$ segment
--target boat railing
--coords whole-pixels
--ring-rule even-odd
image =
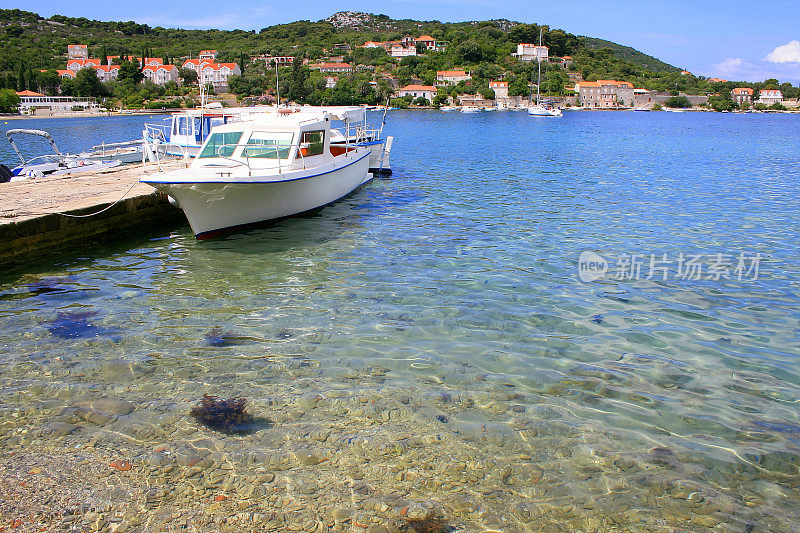
[[[217,147],[215,153],[217,157],[232,161],[239,166],[243,165],[248,167],[248,175],[252,177],[252,168],[250,164],[250,156],[248,152],[248,148],[256,148],[260,151],[270,147],[242,143],[234,144],[222,144]],[[293,144],[289,145],[273,145],[271,147],[275,152],[275,159],[277,163],[278,173],[282,175],[283,171],[281,164],[280,150],[288,149],[290,154],[292,148],[297,148],[296,153],[299,154],[302,162],[302,169],[306,168],[305,156],[302,152],[301,148],[299,144]],[[234,150],[239,147],[243,147],[242,154],[246,161],[243,161],[227,156],[223,156],[220,151],[224,148],[233,148]],[[288,163],[286,167],[292,167]],[[286,161],[290,160],[287,156]]]

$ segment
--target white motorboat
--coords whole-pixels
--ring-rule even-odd
[[[372,178],[368,171],[371,150],[367,146],[331,144],[331,120],[335,118],[330,112],[316,108],[292,108],[273,113],[263,113],[248,121],[215,126],[188,168],[142,176],[140,181],[166,193],[183,209],[196,236],[202,240],[242,226],[297,214],[329,204],[348,194]]]
[[[477,106],[471,106],[465,105],[460,108],[460,112],[465,113],[476,113],[481,111],[481,108]]]
[[[85,172],[102,170],[115,167],[121,164],[119,160],[111,158],[97,160],[88,158],[83,155],[61,154],[52,136],[47,132],[42,130],[22,129],[12,129],[5,132],[7,137],[14,150],[21,160],[22,164],[10,169],[4,166],[0,169],[0,181],[18,181],[46,176],[66,175],[78,172]],[[49,141],[55,153],[39,156],[26,160],[22,155],[14,140],[14,135],[28,135],[41,137]]]
[[[381,175],[391,174],[390,153],[393,140],[391,136],[383,138],[382,134],[387,108],[384,109],[384,116],[379,128],[367,124],[366,107],[321,107],[306,106],[298,107],[284,107],[260,106],[236,108],[223,108],[212,103],[200,108],[183,111],[172,114],[169,125],[146,124],[143,136],[146,151],[181,157],[188,159],[195,157],[213,128],[220,125],[256,120],[265,115],[269,115],[288,110],[296,110],[328,112],[333,118],[343,122],[342,128],[331,129],[331,144],[369,146],[372,152],[370,160],[370,172]]]
[[[447,105],[449,106],[441,106],[439,109],[443,112],[458,111],[460,107],[456,106],[451,106]]]
[[[541,60],[537,60],[538,67],[536,103],[528,108],[527,111],[529,116],[543,116],[560,117],[564,115],[559,108],[554,106],[548,101],[542,101],[540,94],[541,70]],[[540,34],[539,45],[541,48],[542,42],[542,31],[540,28]]]

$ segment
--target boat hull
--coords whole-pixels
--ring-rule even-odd
[[[544,116],[559,117],[563,115],[560,109],[556,108],[547,108],[540,106],[533,106],[528,108],[528,116]]]
[[[164,182],[156,173],[143,181],[166,193],[174,199],[184,211],[195,235],[198,239],[212,238],[217,235],[244,226],[260,222],[281,218],[311,210],[331,203],[347,195],[372,177],[367,171],[369,163],[369,152],[362,149],[352,153],[345,165],[336,165],[333,169],[319,173],[300,171],[286,172],[280,179],[262,180],[245,178],[222,182]]]

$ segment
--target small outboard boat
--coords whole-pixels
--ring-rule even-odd
[[[7,170],[10,172],[4,172],[0,168],[0,180],[9,181],[18,181],[46,176],[64,175],[77,172],[95,171],[115,167],[122,163],[117,159],[95,160],[80,155],[62,154],[58,149],[52,136],[47,132],[42,130],[20,129],[6,130],[6,135],[14,150],[23,164]],[[46,155],[38,156],[28,160],[23,157],[14,140],[13,135],[30,135],[42,137],[49,141],[55,153]]]

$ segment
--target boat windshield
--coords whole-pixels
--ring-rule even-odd
[[[259,132],[257,131],[252,133],[247,143],[246,150],[246,156],[252,158],[265,158],[274,159],[279,158],[284,159],[289,157],[289,153],[293,142],[293,133],[289,132]]]
[[[208,140],[201,152],[197,157],[202,158],[231,157],[235,150],[243,132],[216,132],[209,136]]]

